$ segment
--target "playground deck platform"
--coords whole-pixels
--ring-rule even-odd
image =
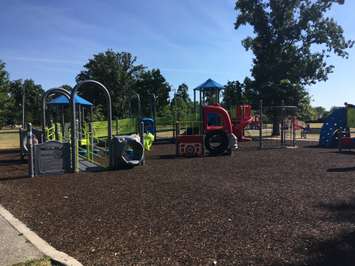
[[[103,170],[103,169],[104,168],[99,165],[84,159],[79,158],[79,167],[80,171],[87,172],[97,172]]]

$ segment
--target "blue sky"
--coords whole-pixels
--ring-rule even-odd
[[[233,0],[151,0],[147,1],[139,0],[101,0],[52,1],[46,0],[1,0],[0,17],[1,32],[0,59],[6,62],[11,79],[32,78],[46,89],[65,84],[73,85],[75,77],[93,54],[104,51],[110,48],[116,51],[127,51],[137,56],[138,62],[150,68],[160,68],[169,83],[175,88],[184,82],[192,89],[208,78],[212,78],[223,84],[230,80],[242,80],[250,73],[252,54],[245,51],[241,44],[241,40],[251,33],[251,29],[247,27],[235,31],[233,25],[236,16]],[[321,105],[327,107],[342,105],[345,101],[355,103],[355,91],[353,87],[355,79],[355,49],[352,49],[349,60],[332,57],[328,60],[336,66],[335,73],[330,75],[328,81],[319,83],[309,89],[314,100],[312,104],[316,106]],[[336,6],[331,14],[344,28],[347,37],[355,40],[355,1],[347,0],[344,6]]]

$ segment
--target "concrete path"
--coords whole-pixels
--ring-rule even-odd
[[[0,266],[10,266],[14,264],[24,262],[28,260],[37,259],[41,258],[45,255],[36,248],[22,235],[0,215]]]
[[[37,256],[33,258],[40,258],[44,255],[64,265],[71,266],[84,266],[79,261],[65,253],[57,250],[48,243],[15,217],[0,204],[0,215],[1,221],[0,228],[3,228],[4,232],[0,232],[2,238],[0,238],[0,266],[7,266],[4,257],[8,260],[11,258],[17,259],[18,255],[21,258],[25,257],[25,261],[31,258],[31,256]]]

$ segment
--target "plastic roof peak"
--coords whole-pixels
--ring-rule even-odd
[[[194,89],[197,90],[203,90],[216,89],[220,89],[220,90],[224,88],[224,86],[211,79],[209,79],[207,80],[203,83]]]
[[[49,101],[48,104],[53,105],[69,105],[69,99],[68,99],[63,95],[61,95]],[[93,104],[85,99],[77,95],[75,98],[75,103],[84,106],[93,106]]]

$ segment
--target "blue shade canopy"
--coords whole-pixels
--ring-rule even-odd
[[[204,90],[215,89],[213,90],[218,89],[223,89],[224,87],[224,86],[211,79],[209,79],[194,89],[197,90]]]
[[[69,105],[69,100],[63,95],[62,95],[55,98],[48,102],[48,104],[53,105]],[[77,95],[75,98],[75,103],[84,106],[93,106],[93,104],[85,99]]]

